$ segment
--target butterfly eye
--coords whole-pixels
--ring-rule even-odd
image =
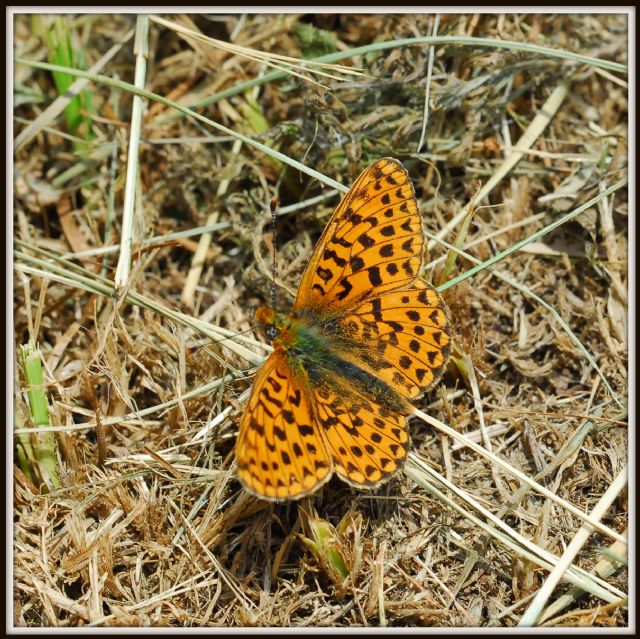
[[[273,325],[269,325],[266,329],[266,334],[267,338],[271,341],[273,341],[279,336],[279,332],[277,328]]]

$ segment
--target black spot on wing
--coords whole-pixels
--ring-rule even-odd
[[[329,260],[333,261],[336,265],[340,267],[344,267],[347,263],[345,259],[339,256],[334,250],[330,249],[326,249],[323,254],[323,260]]]
[[[383,281],[381,277],[379,267],[375,266],[367,269],[370,282],[373,287],[381,285]]]
[[[357,240],[364,248],[368,248],[374,245],[375,244],[375,240],[365,233],[362,233],[357,239]]]
[[[394,276],[398,273],[399,269],[397,265],[393,262],[391,262],[385,266],[386,270],[389,275]]]
[[[342,288],[342,290],[338,292],[336,297],[340,300],[343,300],[349,295],[353,288],[352,284],[348,281],[347,277],[340,280],[339,284]]]
[[[329,269],[323,267],[319,267],[316,269],[316,273],[321,280],[326,283],[329,281],[333,278],[333,272]]]
[[[350,266],[353,273],[359,272],[364,267],[365,263],[361,257],[357,256],[350,257]]]

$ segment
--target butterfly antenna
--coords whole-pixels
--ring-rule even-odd
[[[215,344],[219,344],[229,340],[233,340],[237,336],[246,334],[250,333],[255,330],[256,326],[252,326],[245,330],[236,332],[232,335],[225,337],[217,339],[211,339],[207,342],[190,347],[193,354],[202,348],[211,346]]]
[[[276,239],[277,225],[277,217],[276,213],[278,204],[278,200],[275,196],[270,203],[272,222],[272,247],[273,251],[272,270],[271,299],[271,308],[276,309],[276,271],[277,243]]]

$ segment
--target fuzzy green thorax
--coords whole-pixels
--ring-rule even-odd
[[[282,351],[294,372],[302,378],[311,381],[315,387],[328,386],[340,393],[349,393],[349,385],[360,394],[382,404],[395,412],[407,412],[408,405],[402,396],[378,377],[357,355],[363,350],[363,345],[346,336],[330,318],[315,317],[306,313],[300,317],[294,317],[276,312],[266,307],[260,307],[255,314],[256,319],[266,327],[267,336],[273,343],[276,350]],[[341,380],[338,385],[335,380]]]

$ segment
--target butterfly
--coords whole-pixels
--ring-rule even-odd
[[[412,409],[410,402],[439,380],[450,350],[450,326],[444,304],[436,290],[418,277],[424,258],[424,236],[416,198],[407,172],[396,159],[383,158],[370,165],[360,174],[331,217],[303,274],[291,314],[280,313],[263,306],[256,311],[256,318],[264,327],[275,348],[258,372],[242,418],[235,450],[238,476],[246,491],[270,502],[297,499],[309,495],[329,480],[333,473],[353,486],[372,489],[401,469],[409,449],[408,416]]]

